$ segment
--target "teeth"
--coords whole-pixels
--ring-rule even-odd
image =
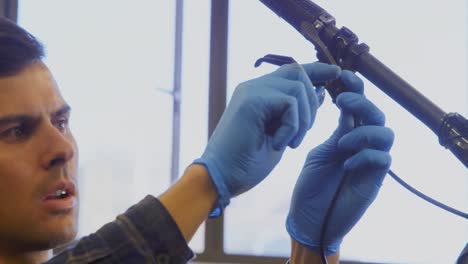
[[[62,198],[66,197],[67,193],[67,191],[65,190],[57,190],[55,194],[56,197]]]

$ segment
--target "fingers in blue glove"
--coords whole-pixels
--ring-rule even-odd
[[[349,179],[350,191],[366,200],[371,201],[375,198],[381,186],[387,172],[390,167],[392,159],[389,153],[385,151],[370,149],[364,149],[345,161],[344,166],[344,170],[351,172]]]
[[[333,80],[337,79],[340,75],[342,71],[341,72],[341,68],[335,65],[327,64],[319,62],[313,62],[315,63],[310,63],[302,65],[305,71],[311,80],[315,82],[324,82]]]
[[[356,93],[361,94],[365,93],[364,92],[364,83],[357,75],[352,72],[348,70],[343,70],[341,73],[340,78],[343,83],[346,87],[347,91]]]
[[[306,133],[311,127],[315,119],[317,109],[323,101],[325,94],[323,88],[319,88],[315,92],[311,80],[326,81],[338,78],[341,69],[337,66],[320,63],[312,63],[303,65],[295,64],[290,64],[282,66],[276,71],[265,77],[267,78],[274,76],[271,80],[270,85],[288,95],[293,96],[297,99],[298,112],[296,115],[288,103],[287,111],[281,116],[281,122],[285,124],[277,130],[274,137],[274,146],[277,151],[287,145],[295,149],[302,141]],[[297,131],[291,122],[297,119],[284,119],[297,115],[299,123]],[[291,133],[296,130],[295,136],[286,143],[290,136],[286,133]]]
[[[293,148],[297,147],[303,139],[306,133],[311,127],[315,119],[316,112],[318,105],[311,105],[310,102],[309,93],[305,90],[309,90],[305,86],[303,82],[290,80],[279,78],[271,78],[267,81],[271,82],[268,86],[282,93],[295,98],[297,102],[297,113],[287,112],[282,113],[277,111],[273,114],[275,115],[270,118],[274,118],[281,114],[280,124],[274,126],[282,127],[282,123],[287,122],[285,125],[291,126],[290,122],[298,120],[298,128],[295,134],[295,136],[286,144]],[[286,115],[293,115],[297,115],[297,118],[286,120],[282,117]],[[283,108],[281,105],[277,106],[280,109],[291,111],[289,108],[291,104],[286,104]],[[281,101],[275,101],[275,103],[284,103]],[[286,130],[293,132],[290,128]],[[275,146],[280,143],[276,141]],[[282,94],[278,94],[278,96],[283,96]],[[288,101],[283,102],[288,103]]]
[[[338,66],[326,64],[318,62],[314,62],[316,63],[304,64],[302,65],[308,77],[308,81],[324,83],[337,79],[340,76],[341,70]],[[319,85],[315,90],[317,96],[319,107],[323,103],[325,96],[325,89]]]
[[[301,65],[297,64],[290,64],[284,65],[271,74],[291,80],[297,80],[303,77],[309,77],[302,80],[311,80],[315,82],[324,82],[334,80],[340,76],[341,70],[338,66],[317,62],[312,63],[304,64]]]
[[[316,89],[316,93],[313,93],[313,86],[312,82],[326,82],[331,81],[336,79],[340,76],[341,70],[338,66],[317,62],[306,64],[290,64],[284,65],[277,70],[271,74],[279,77],[291,80],[297,80],[303,82],[306,88],[306,91],[308,95],[310,106],[320,106],[323,102],[325,94],[323,88]]]
[[[390,128],[379,126],[363,126],[354,129],[339,140],[338,145],[340,149],[356,153],[345,161],[344,166],[345,170],[354,172],[350,180],[351,186],[354,186],[353,191],[358,193],[362,197],[373,199],[378,191],[387,172],[391,164],[391,157],[388,152],[393,144],[394,134]]]
[[[354,129],[342,137],[338,142],[338,147],[342,150],[349,152],[357,152],[363,149],[368,148],[380,150],[385,151],[389,151],[393,143],[394,139],[394,135],[393,131],[389,128],[380,126],[362,126]]]
[[[367,99],[362,95],[356,93],[350,92],[344,92],[337,96],[336,105],[340,108],[342,113],[349,116],[352,116],[361,120],[363,124],[370,125],[374,125],[383,126],[385,123],[385,116],[381,110],[375,106],[372,102]]]
[[[282,95],[272,95],[265,97],[265,104],[267,108],[271,110],[272,116],[267,118],[274,122],[279,116],[280,121],[279,127],[274,129],[273,133],[273,148],[278,151],[284,149],[288,145],[292,143],[292,139],[298,134],[299,130],[299,120],[298,103],[296,98],[292,96]],[[273,116],[275,120],[271,120]]]
[[[346,160],[344,164],[344,168],[349,171],[358,170],[368,171],[377,169],[379,170],[383,169],[385,170],[389,168],[391,163],[391,158],[390,154],[386,151],[377,150],[373,149],[363,149],[351,157]]]

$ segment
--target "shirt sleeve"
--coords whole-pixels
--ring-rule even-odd
[[[75,247],[64,250],[45,264],[70,263],[164,263],[185,263],[194,258],[194,254],[190,249],[176,224],[166,209],[157,198],[148,195],[141,201],[127,210],[124,214],[118,216],[116,220],[105,225],[96,232],[79,240]]]
[[[468,264],[468,244],[467,242],[463,250],[458,258],[456,263],[459,264]]]

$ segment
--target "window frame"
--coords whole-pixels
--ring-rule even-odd
[[[0,2],[0,16],[3,16],[12,20],[16,22],[17,21],[18,7],[18,0],[3,0],[1,1]]]

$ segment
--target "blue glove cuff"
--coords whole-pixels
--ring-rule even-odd
[[[207,170],[209,175],[215,186],[218,193],[218,198],[215,206],[209,216],[210,218],[214,218],[220,216],[223,212],[225,208],[229,205],[231,196],[226,186],[223,181],[223,176],[221,172],[215,164],[209,161],[202,158],[200,158],[193,161],[193,164],[198,164],[204,166]]]
[[[312,251],[319,254],[321,253],[320,245],[320,241],[314,242],[310,241],[310,238],[307,237],[306,232],[300,230],[295,223],[291,218],[292,217],[287,217],[286,223],[286,227],[287,231],[294,240],[310,249]],[[325,246],[325,254],[326,256],[334,254],[338,252],[340,247],[341,242],[342,240],[339,241],[330,245]]]

